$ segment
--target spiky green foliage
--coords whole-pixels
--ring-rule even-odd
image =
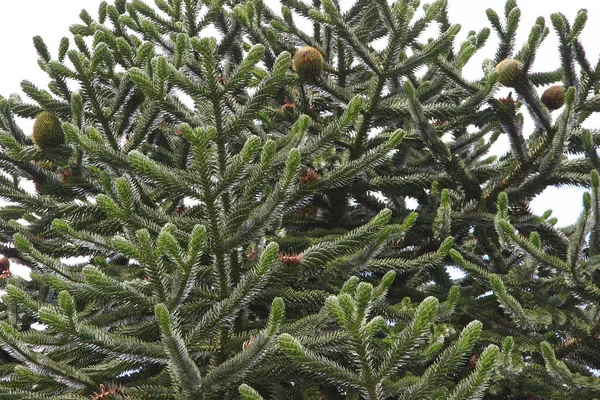
[[[418,1],[356,1],[343,11],[334,0],[307,2],[284,0],[280,15],[259,0],[201,2],[185,0],[155,0],[156,9],[140,0],[101,4],[96,17],[84,11],[54,56],[39,36],[34,39],[40,65],[52,80],[47,90],[23,81],[27,102],[16,96],[0,99],[0,196],[11,203],[0,209],[0,253],[32,269],[31,282],[15,276],[0,281],[6,292],[0,305],[0,397],[84,399],[106,388],[119,388],[119,397],[131,399],[450,399],[595,398],[598,394],[600,281],[597,258],[600,253],[600,187],[597,131],[581,127],[598,110],[598,69],[588,62],[579,37],[588,15],[582,9],[571,23],[563,14],[552,14],[562,68],[555,71],[532,71],[536,53],[550,31],[543,18],[537,19],[521,49],[515,48],[520,12],[514,0],[508,0],[502,15],[488,9],[487,18],[500,39],[493,59],[484,61],[484,76],[475,82],[462,75],[465,66],[486,44],[492,30],[471,31],[463,43],[455,43],[460,26],[449,23],[446,0],[419,7]],[[528,203],[547,187],[571,184],[587,188],[581,218],[573,226],[558,228],[550,213],[533,215]],[[64,140],[45,147],[19,129],[15,117],[34,118],[42,113],[61,121]],[[306,76],[290,56],[306,46],[318,52],[319,67]],[[561,82],[565,105],[559,114],[537,89]],[[490,148],[505,134],[511,147],[502,157],[489,156]],[[296,15],[310,19],[312,32],[299,29]],[[534,117],[534,130],[525,133],[525,114]],[[452,280],[447,267],[462,269],[464,277]],[[513,93],[501,99],[496,89],[511,85]],[[440,28],[430,39],[422,36],[432,24]],[[36,194],[24,189],[26,179],[35,183]]]
[[[284,354],[294,360],[307,375],[326,377],[335,382],[349,395],[373,400],[392,397],[405,399],[447,396],[450,390],[445,385],[448,374],[455,373],[479,338],[481,331],[481,323],[475,321],[465,327],[454,344],[442,352],[444,338],[448,332],[441,326],[436,326],[434,321],[440,310],[438,300],[429,296],[415,309],[412,318],[406,322],[380,316],[372,317],[371,312],[381,301],[394,279],[394,272],[385,275],[380,284],[376,287],[364,282],[359,283],[353,278],[345,284],[340,295],[329,297],[326,302],[327,307],[340,329],[340,339],[336,349],[326,357],[308,348],[298,339],[288,334],[279,336],[279,346]],[[494,369],[497,348],[484,351],[485,359],[476,372],[462,381],[453,394],[454,398],[465,398],[477,392],[483,392]],[[417,365],[424,370],[419,378],[406,372],[408,364],[415,370]],[[306,339],[309,343],[315,339]]]

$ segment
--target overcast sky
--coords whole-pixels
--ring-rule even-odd
[[[0,0],[0,54],[2,58],[0,69],[0,93],[4,96],[17,92],[21,94],[19,83],[25,78],[44,88],[48,81],[37,65],[37,55],[32,44],[32,36],[39,35],[43,37],[54,56],[61,38],[70,35],[68,28],[71,24],[80,22],[78,16],[82,8],[87,9],[92,16],[96,17],[100,0]],[[591,63],[595,65],[600,53],[600,45],[597,28],[600,24],[600,1],[592,0],[578,0],[560,1],[556,0],[534,1],[521,0],[519,4],[522,14],[518,40],[518,49],[526,38],[537,17],[541,15],[546,18],[547,25],[551,27],[549,17],[552,12],[563,12],[571,21],[581,8],[586,8],[589,12],[588,22],[581,37]],[[489,25],[485,13],[486,8],[493,8],[501,15],[504,7],[504,0],[449,0],[450,20],[454,23],[459,23],[463,26],[458,38],[462,41],[470,30],[478,30]],[[581,210],[581,190],[571,188],[551,189],[545,191],[532,202],[533,211],[539,214],[550,208],[554,210],[553,215],[559,218],[559,225],[567,225],[575,221]],[[545,71],[556,69],[560,64],[557,49],[557,39],[552,31],[544,44],[534,65],[534,70]],[[497,39],[492,36],[485,50],[464,69],[467,76],[474,79],[481,76],[481,60],[493,56]],[[588,123],[589,128],[600,128],[600,119]],[[353,3],[347,0],[339,0],[343,6]],[[278,2],[266,0],[274,8]],[[24,123],[23,128],[27,129],[30,124]]]

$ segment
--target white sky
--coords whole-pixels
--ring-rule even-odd
[[[31,40],[36,34],[43,37],[52,54],[55,55],[61,38],[65,36],[71,37],[68,27],[72,24],[80,22],[78,15],[81,9],[85,7],[95,19],[101,0],[0,0],[0,52],[2,59],[0,70],[0,93],[4,96],[17,92],[23,96],[19,84],[24,79],[30,80],[40,87],[45,87],[48,81],[45,74],[39,70],[36,53]],[[589,10],[588,22],[581,37],[591,63],[595,66],[600,50],[600,44],[595,27],[600,26],[600,1],[592,0],[571,0],[567,1],[549,0],[542,1],[522,0],[518,3],[522,11],[521,26],[517,40],[517,49],[523,43],[538,16],[545,16],[547,25],[551,28],[549,17],[552,12],[563,12],[571,21],[581,7]],[[539,214],[548,209],[553,209],[553,215],[559,219],[559,225],[566,225],[575,221],[581,210],[581,200],[582,190],[571,188],[549,188],[532,202],[533,211]],[[482,27],[489,26],[485,13],[486,8],[492,8],[502,15],[504,7],[504,0],[449,0],[450,21],[454,23],[459,23],[463,26],[458,38],[462,41],[470,30],[479,31]],[[559,64],[556,35],[552,31],[542,47],[534,66],[534,70],[547,71],[557,68]],[[497,39],[492,33],[488,46],[464,69],[467,77],[477,78],[482,74],[480,65],[482,60],[493,56]],[[587,124],[591,128],[600,128],[600,118]],[[274,7],[277,2],[273,0],[264,1]],[[343,6],[352,3],[346,0],[339,0]],[[22,125],[26,130],[31,125],[26,123]]]

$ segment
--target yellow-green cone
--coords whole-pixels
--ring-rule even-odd
[[[297,50],[293,56],[292,65],[293,70],[302,78],[313,78],[319,76],[323,69],[323,58],[321,53],[315,47],[306,46]]]
[[[35,144],[42,149],[53,148],[65,143],[65,139],[60,120],[52,113],[45,111],[37,115],[33,130],[32,139]]]
[[[549,110],[553,111],[558,109],[562,107],[565,103],[565,91],[562,85],[555,85],[545,90],[541,97],[541,101]]]
[[[505,59],[496,65],[496,70],[498,74],[498,82],[503,85],[509,87],[513,87],[519,84],[522,79],[523,75],[522,68],[522,62],[518,60],[512,59]]]

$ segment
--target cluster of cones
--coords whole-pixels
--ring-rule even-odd
[[[498,82],[503,85],[509,87],[518,87],[522,84],[525,77],[523,70],[523,65],[521,61],[514,59],[505,59],[496,65],[496,71],[498,74]],[[565,91],[563,85],[553,85],[545,90],[540,99],[543,104],[551,111],[557,110],[565,104]]]

